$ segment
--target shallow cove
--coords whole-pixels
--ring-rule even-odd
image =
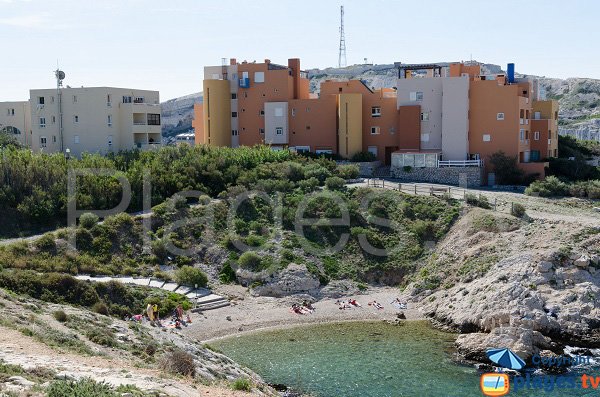
[[[416,397],[459,397],[482,396],[479,386],[479,375],[474,368],[455,364],[452,360],[453,346],[456,335],[435,330],[425,321],[408,321],[402,326],[393,326],[380,322],[351,322],[303,326],[287,329],[262,331],[226,338],[211,342],[211,346],[258,373],[268,382],[274,384],[284,384],[294,389],[319,397]],[[580,396],[589,395],[590,390],[574,389],[549,392],[529,390],[516,393],[511,389],[511,396],[538,396],[542,394]]]

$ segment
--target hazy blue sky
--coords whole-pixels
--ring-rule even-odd
[[[600,77],[600,1],[514,0],[491,1],[459,0],[450,1],[340,0],[222,0],[218,1],[190,0],[0,0],[0,40],[2,47],[0,101],[27,99],[29,88],[52,88],[57,59],[67,76],[66,83],[72,86],[120,86],[160,90],[163,100],[202,90],[202,66],[220,64],[222,57],[262,61],[266,57],[277,63],[285,63],[288,57],[301,57],[303,68],[336,66],[339,38],[339,7],[343,2],[346,12],[346,35],[348,64],[363,63],[363,57],[374,63],[452,61],[472,59],[503,65],[512,60],[518,72],[556,77]]]

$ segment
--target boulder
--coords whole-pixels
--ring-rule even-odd
[[[11,383],[15,385],[21,386],[25,388],[30,388],[34,386],[35,382],[30,381],[20,376],[12,376],[7,380]]]
[[[537,266],[537,270],[541,273],[546,273],[551,271],[553,267],[553,263],[551,262],[545,261],[541,261]]]
[[[575,266],[582,268],[586,268],[588,267],[590,262],[590,258],[588,256],[584,255],[582,255],[573,262]]]
[[[320,282],[317,276],[309,272],[305,265],[292,264],[285,269],[275,274],[262,285],[256,286],[252,291],[252,295],[263,296],[281,297],[291,295],[302,294],[315,295],[319,293]]]

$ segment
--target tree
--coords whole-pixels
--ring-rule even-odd
[[[194,286],[196,285],[199,287],[206,287],[208,280],[207,276],[199,269],[191,266],[184,266],[176,271],[175,278],[176,282],[182,285]]]
[[[508,156],[503,151],[499,151],[490,155],[490,162],[495,173],[497,183],[504,185],[517,185],[523,182],[525,175],[524,171],[518,167],[517,157]]]

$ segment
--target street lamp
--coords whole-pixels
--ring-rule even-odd
[[[71,149],[67,148],[65,150],[65,156],[66,160],[69,160],[70,158],[70,150]]]

